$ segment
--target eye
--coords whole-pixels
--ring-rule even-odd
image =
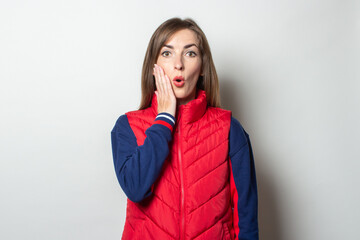
[[[171,54],[170,53],[169,51],[163,51],[161,54],[162,56],[167,57]]]
[[[191,57],[194,57],[198,55],[193,51],[190,51],[186,53]]]

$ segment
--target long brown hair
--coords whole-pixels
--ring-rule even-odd
[[[199,76],[198,82],[196,87],[205,91],[207,98],[208,106],[217,107],[221,107],[220,99],[218,78],[207,39],[204,33],[196,23],[195,21],[189,18],[182,20],[179,18],[171,18],[160,25],[153,34],[149,42],[142,68],[141,87],[141,102],[138,110],[144,109],[150,106],[153,94],[156,89],[155,80],[152,74],[154,65],[156,62],[161,49],[171,36],[176,32],[183,29],[188,29],[194,31],[199,41],[199,47],[202,58],[202,68],[203,76]]]

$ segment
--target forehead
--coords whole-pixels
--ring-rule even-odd
[[[198,45],[198,39],[196,34],[194,31],[187,29],[183,29],[176,32],[172,35],[169,38],[165,43],[165,44],[170,45],[185,45],[189,44],[194,43],[197,45]]]

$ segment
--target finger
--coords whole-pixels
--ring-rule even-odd
[[[162,68],[162,75],[164,82],[163,81],[164,85],[163,84],[165,92],[165,93],[167,96],[171,96],[172,92],[171,93],[172,89],[172,88],[170,80],[168,76],[168,74],[167,76],[165,72]]]
[[[162,90],[163,90],[163,94],[167,94],[166,86],[165,82],[164,71],[161,66],[157,66],[159,67],[159,71],[160,77],[161,81],[160,79]]]
[[[159,90],[158,77],[157,76],[155,67],[153,68],[155,81],[156,89]]]
[[[158,79],[159,93],[162,94],[164,93],[163,84],[163,82],[160,74],[160,70],[158,65],[156,65],[156,74]]]
[[[169,83],[168,77],[165,73],[163,76],[164,80],[164,87],[166,91],[167,94],[169,95],[170,92],[168,91],[170,91],[168,83]]]
[[[169,94],[174,95],[174,93],[172,85],[169,77],[166,75],[167,82],[166,80],[167,84],[167,86]]]
[[[161,80],[159,74],[159,70],[156,64],[155,65],[155,75],[157,86],[157,90],[158,94],[162,95],[162,87]]]
[[[163,82],[163,87],[165,94],[169,94],[168,84],[166,83],[168,83],[168,79],[166,78],[167,76],[162,68],[160,66],[160,71]]]

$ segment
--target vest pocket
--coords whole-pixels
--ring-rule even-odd
[[[223,234],[224,232],[223,236],[223,240],[232,240],[228,225],[226,222],[223,222]]]

